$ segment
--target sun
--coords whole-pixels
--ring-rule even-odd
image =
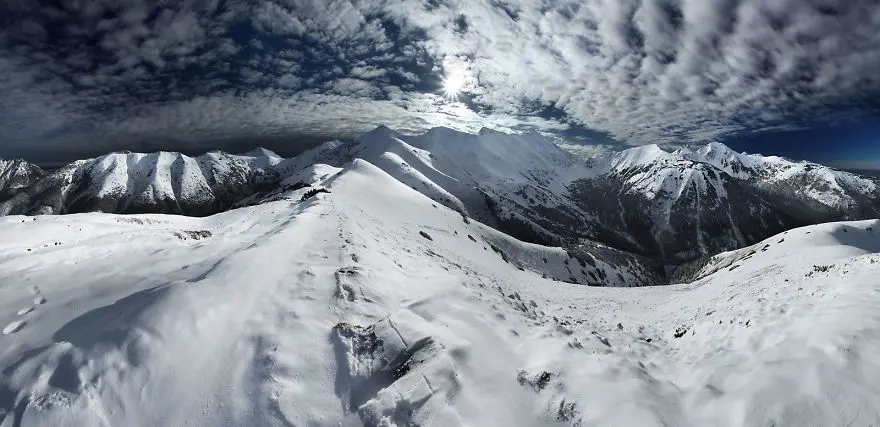
[[[463,72],[459,71],[452,71],[447,74],[443,80],[443,89],[447,98],[453,99],[457,97],[457,96],[465,86],[466,80]]]

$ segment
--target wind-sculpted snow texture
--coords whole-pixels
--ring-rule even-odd
[[[58,216],[5,216],[0,223],[0,426],[243,425],[422,426],[734,426],[877,425],[880,369],[880,221],[831,223],[797,229],[707,260],[690,284],[635,288],[582,286],[569,278],[620,285],[640,280],[639,266],[588,257],[584,264],[566,250],[519,241],[432,199],[376,164],[358,159],[339,167],[318,163],[298,170],[280,189],[249,205],[205,218],[162,215],[118,215],[95,213]],[[593,243],[573,250],[588,254],[607,249]],[[304,200],[303,193],[325,188]]]

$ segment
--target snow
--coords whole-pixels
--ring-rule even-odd
[[[663,150],[657,144],[649,144],[630,149],[617,153],[611,157],[612,161],[611,168],[618,171],[622,170],[655,163],[665,161],[675,160],[675,157]]]
[[[583,214],[568,198],[568,186],[574,180],[596,174],[590,168],[543,136],[532,134],[510,135],[493,132],[472,135],[444,128],[435,128],[421,135],[405,135],[381,126],[349,143],[332,141],[278,165],[287,172],[295,171],[314,163],[325,163],[339,167],[355,158],[364,159],[401,181],[434,199],[435,202],[491,225],[497,225],[500,217],[506,220],[513,218],[531,225],[536,232],[558,239],[550,232],[533,223],[534,218],[525,212],[540,203],[542,208],[551,209],[561,207],[567,211]]]
[[[435,203],[532,242],[556,245],[581,239],[601,239],[611,246],[637,251],[640,255],[679,262],[751,242],[788,227],[820,221],[869,218],[876,212],[868,181],[806,165],[785,175],[784,162],[736,153],[719,143],[667,153],[654,144],[583,162],[540,134],[509,135],[484,129],[478,136],[438,127],[422,135],[404,135],[382,126],[352,142],[330,141],[291,159],[281,159],[269,151],[258,149],[243,157],[215,151],[195,158],[175,153],[116,153],[97,159],[78,162],[53,175],[0,202],[0,214],[33,214],[95,211],[120,212],[161,212],[201,216],[220,212],[230,207],[303,196],[290,190],[307,181],[290,179],[316,163],[339,168],[355,158],[362,158],[433,199]],[[651,270],[639,283],[657,283],[665,280]],[[595,277],[583,282],[575,270],[571,278],[582,283],[595,283]],[[734,180],[725,171],[751,177]],[[609,192],[621,194],[620,198],[605,198]],[[674,243],[689,240],[684,246]]]
[[[266,202],[203,218],[157,215],[118,216],[100,213],[42,217],[0,217],[0,325],[6,325],[0,338],[0,425],[355,425],[598,426],[615,425],[738,426],[877,425],[880,375],[880,221],[832,223],[796,229],[749,247],[714,256],[694,283],[648,288],[595,288],[544,278],[566,275],[566,251],[517,241],[428,198],[407,184],[439,180],[454,169],[477,176],[486,167],[492,174],[519,173],[520,168],[492,161],[508,148],[499,141],[488,150],[453,157],[450,152],[467,149],[474,140],[445,138],[443,129],[421,138],[395,136],[388,131],[370,160],[357,159],[340,167],[315,164],[288,179],[331,190],[301,202],[302,189],[271,196]],[[637,162],[659,153],[649,148],[630,160]],[[312,153],[317,158],[343,145],[334,145]],[[559,173],[590,173],[574,166]],[[432,191],[453,189],[451,182]]]
[[[403,151],[414,154],[417,160],[451,179],[460,181],[466,185],[489,186],[507,184],[522,184],[534,180],[533,171],[541,171],[549,175],[540,179],[550,192],[557,194],[565,192],[565,184],[574,179],[587,176],[591,173],[581,162],[548,139],[536,134],[509,135],[498,132],[483,132],[477,136],[444,128],[434,128],[422,135],[406,136],[382,127],[359,138],[360,146],[366,147],[366,153],[357,153],[359,157],[370,160],[372,152]],[[432,179],[436,179],[434,175],[426,173]]]
[[[73,162],[45,178],[45,183],[36,182],[46,175],[36,167],[31,174],[36,179],[24,181],[35,191],[23,191],[16,196],[0,201],[0,214],[19,212],[32,212],[32,205],[43,206],[45,213],[61,213],[78,203],[85,203],[95,210],[125,211],[143,210],[145,206],[155,211],[164,206],[175,206],[182,211],[210,210],[213,202],[224,196],[215,192],[243,190],[260,176],[274,174],[274,168],[285,160],[268,150],[258,149],[243,155],[233,155],[215,150],[195,158],[174,152],[134,153],[125,151],[112,153],[96,158]],[[4,173],[0,170],[0,192]]]
[[[282,159],[278,154],[271,150],[267,149],[263,147],[259,147],[246,153],[241,156],[245,157],[249,157],[258,158],[264,157]]]
[[[854,199],[878,191],[877,184],[872,180],[805,161],[797,162],[775,156],[764,156],[737,152],[720,143],[714,142],[701,146],[685,146],[673,152],[666,152],[656,145],[648,145],[637,147],[590,160],[595,168],[605,174],[610,173],[628,174],[638,170],[627,180],[633,191],[640,192],[651,200],[662,194],[680,193],[692,180],[676,180],[677,172],[683,169],[705,176],[705,169],[699,170],[699,165],[707,165],[737,179],[754,182],[759,188],[774,189],[784,192],[790,191],[826,206],[846,212],[854,210],[858,204]],[[717,194],[723,195],[723,185],[714,185]]]
[[[25,323],[25,321],[19,320],[17,321],[13,321],[3,328],[2,333],[5,335],[11,334],[17,332]]]
[[[45,171],[35,165],[26,162],[22,160],[8,160],[0,159],[0,197],[5,193],[8,194],[28,185],[46,175]]]

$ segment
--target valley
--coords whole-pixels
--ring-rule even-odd
[[[643,148],[587,163],[534,136],[458,135],[444,129],[418,137],[400,137],[382,127],[354,142],[330,142],[297,157],[212,155],[196,161],[201,172],[211,158],[215,186],[221,164],[238,177],[240,199],[213,215],[187,216],[168,213],[118,214],[134,207],[220,209],[211,195],[232,193],[175,190],[162,170],[153,169],[150,179],[138,179],[127,161],[113,160],[113,172],[54,192],[44,177],[29,185],[44,189],[1,202],[9,214],[0,218],[0,426],[55,425],[343,425],[347,426],[472,425],[526,426],[687,425],[743,426],[870,425],[880,420],[877,409],[880,342],[880,220],[845,217],[871,207],[874,182],[832,171],[835,184],[796,197],[828,204],[825,213],[844,212],[836,221],[797,226],[809,219],[756,196],[759,178],[736,178],[706,155],[701,163]],[[120,207],[121,212],[71,212],[92,194],[101,194],[101,206]],[[734,187],[759,203],[736,217]],[[663,268],[670,259],[686,260],[687,274],[676,276]],[[688,252],[666,242],[671,236],[695,236]],[[614,219],[602,215],[612,205],[634,212]],[[84,188],[123,188],[115,192],[81,193]],[[773,211],[792,222],[756,216]],[[95,172],[102,159],[72,175]],[[710,209],[705,216],[692,217],[689,209]],[[157,165],[175,158],[161,153]],[[583,188],[602,179],[606,187]],[[30,215],[45,210],[62,215]],[[608,208],[595,204],[616,199]]]

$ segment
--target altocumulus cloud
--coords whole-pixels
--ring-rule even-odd
[[[596,129],[628,144],[697,142],[746,133],[849,120],[878,112],[880,85],[880,6],[876,0],[431,0],[191,0],[178,2],[121,0],[5,0],[0,7],[0,154],[59,159],[116,149],[172,149],[194,151],[261,144],[294,152],[322,139],[351,137],[382,123],[409,133],[440,125],[474,132],[484,126],[501,130],[555,133],[580,128]],[[443,94],[443,76],[454,72],[463,76],[460,96],[450,97]]]

